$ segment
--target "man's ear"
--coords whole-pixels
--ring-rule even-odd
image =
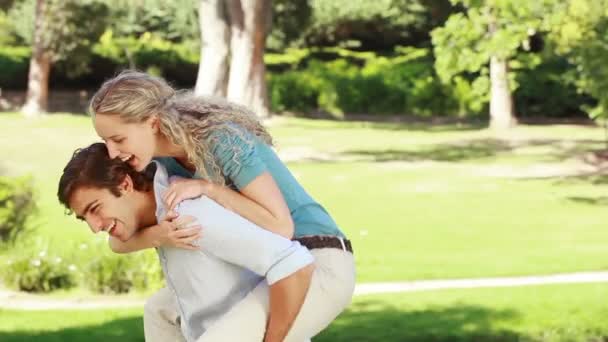
[[[123,194],[130,193],[134,191],[134,187],[132,178],[127,174],[124,178],[119,187],[121,194]]]

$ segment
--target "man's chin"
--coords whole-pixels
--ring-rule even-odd
[[[121,235],[116,236],[116,238],[123,242],[127,242],[129,240],[135,235],[136,231],[132,232],[133,233],[123,231]]]

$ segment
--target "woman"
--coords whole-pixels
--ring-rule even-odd
[[[90,110],[97,133],[106,143],[110,156],[121,158],[138,170],[143,170],[154,157],[165,166],[171,175],[183,177],[175,180],[167,191],[164,200],[170,208],[183,200],[204,195],[269,231],[297,240],[309,249],[315,258],[315,269],[307,297],[285,340],[300,341],[315,335],[327,326],[351,301],[355,280],[355,267],[350,243],[324,208],[308,195],[271,148],[273,139],[252,113],[243,107],[217,99],[194,96],[191,92],[177,92],[162,79],[135,71],[126,71],[104,83],[91,100]],[[229,336],[237,330],[240,336],[247,336],[247,329],[264,329],[267,322],[250,322],[251,315],[261,309],[256,289],[227,315],[202,337],[209,339],[231,340]],[[115,241],[110,242],[114,250],[125,252],[158,246],[159,242],[172,240],[165,224],[147,229],[126,244]],[[188,237],[181,236],[181,244],[187,247]],[[157,302],[167,302],[165,293]]]

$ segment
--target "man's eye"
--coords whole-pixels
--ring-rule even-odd
[[[98,205],[94,207],[91,209],[92,214],[93,213],[96,213],[97,212],[99,207],[101,206]]]
[[[121,138],[119,139],[114,139],[114,142],[117,143],[122,143],[125,139],[126,138]]]

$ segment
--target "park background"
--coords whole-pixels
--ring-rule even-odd
[[[402,290],[417,281],[493,278],[596,272],[584,283],[541,284],[515,287],[498,286],[375,293],[358,292],[351,307],[314,341],[608,341],[608,283],[596,282],[608,267],[608,197],[606,113],[608,94],[608,4],[606,0],[273,0],[0,0],[0,196],[0,341],[143,341],[141,302],[163,283],[155,252],[147,251],[126,256],[110,253],[104,236],[93,236],[85,225],[68,216],[56,200],[57,181],[73,150],[97,140],[87,113],[87,102],[100,83],[128,67],[164,77],[177,87],[225,97],[253,108],[275,136],[277,151],[306,189],[327,208],[354,244],[359,284],[403,283]]]

